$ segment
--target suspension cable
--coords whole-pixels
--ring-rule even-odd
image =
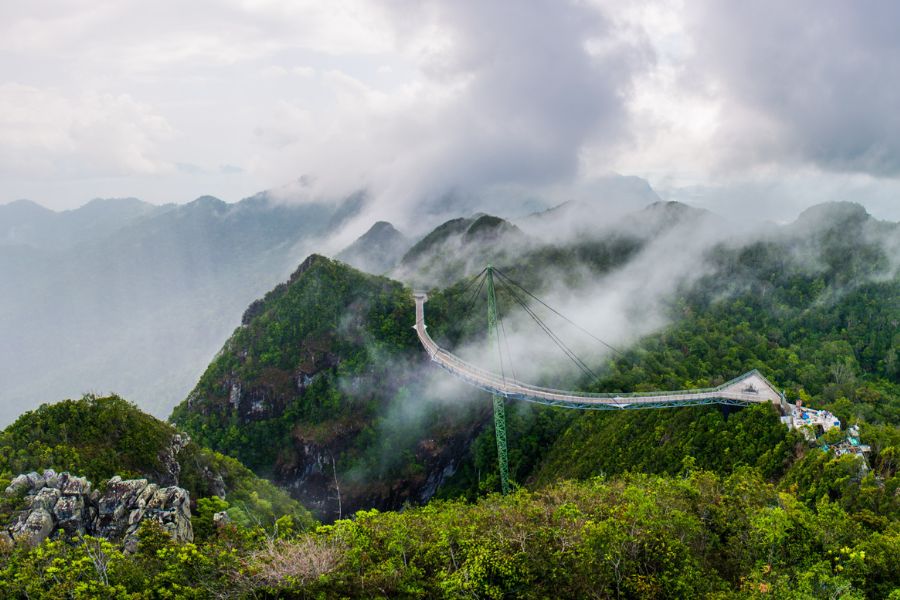
[[[487,266],[480,271],[480,272],[473,276],[469,278],[468,282],[464,288],[459,292],[460,294],[464,293],[470,289],[479,279],[487,270]]]
[[[518,288],[552,312],[590,337],[615,353],[624,358],[625,354],[613,346],[599,338],[564,315],[533,294],[523,286],[502,272],[495,268],[494,271],[502,278],[507,281],[512,285]]]
[[[501,314],[498,305],[497,310],[497,315],[500,326],[500,330],[506,347],[507,355],[513,379],[518,380],[515,370],[509,345],[508,337],[506,333]],[[501,356],[501,364],[502,362],[502,354]]]
[[[480,284],[466,303],[465,308],[463,311],[463,314],[468,314],[474,305],[474,304],[480,296],[481,292],[485,285],[487,278],[486,269],[482,271],[483,276],[481,278]]]
[[[593,379],[598,379],[595,373],[569,348],[561,340],[536,314],[533,310],[524,303],[520,302],[522,307],[561,350],[581,371]]]
[[[508,286],[504,286],[506,290],[515,301],[519,304],[548,336],[573,363],[588,376],[595,380],[599,378],[583,360],[562,341],[540,318],[527,304],[518,294],[516,291]]]

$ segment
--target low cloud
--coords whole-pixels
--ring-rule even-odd
[[[274,133],[264,140],[278,147],[282,156],[271,161],[268,153],[260,153],[257,168],[283,173],[299,169],[314,175],[317,185],[340,196],[357,186],[370,189],[377,202],[370,218],[392,220],[403,226],[417,219],[416,207],[439,204],[447,193],[457,187],[478,193],[507,184],[542,186],[573,178],[578,174],[580,149],[586,139],[605,138],[610,146],[628,135],[626,103],[633,73],[653,59],[641,40],[622,39],[602,10],[578,3],[488,3],[468,2],[392,3],[389,15],[398,38],[406,38],[399,50],[414,58],[415,76],[390,91],[336,68],[323,74],[323,83],[334,98],[333,111],[323,119],[297,105],[284,104],[259,131]]]
[[[626,349],[640,338],[666,325],[671,319],[669,303],[678,290],[692,284],[713,269],[706,256],[711,248],[735,235],[735,226],[709,214],[699,214],[649,238],[643,248],[624,264],[599,277],[585,265],[572,268],[551,267],[540,273],[541,290],[533,290],[544,301],[590,334],[570,324],[533,300],[527,302],[538,315],[575,353],[594,369],[613,356],[613,350],[594,339],[599,338],[615,348]],[[515,376],[528,383],[551,383],[555,386],[570,390],[582,374],[523,310],[516,307],[503,316],[506,339],[501,341],[508,376],[515,370]],[[497,349],[482,341],[459,349],[459,354],[475,364],[485,365],[500,374]],[[637,218],[622,221],[617,228],[620,235],[645,236],[644,228],[652,217],[646,212]],[[508,285],[501,284],[500,294],[508,294]]]

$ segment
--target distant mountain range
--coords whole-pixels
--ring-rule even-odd
[[[20,200],[0,206],[0,246],[25,246],[49,250],[63,250],[93,239],[102,238],[137,220],[173,209],[174,205],[157,206],[132,198],[115,199],[96,199],[77,209],[56,212],[28,200]]]
[[[23,200],[0,207],[0,280],[7,282],[0,298],[0,338],[5,342],[0,363],[0,423],[8,422],[25,408],[90,391],[119,391],[157,415],[165,415],[189,390],[224,339],[238,323],[246,304],[285,278],[307,254],[360,210],[365,194],[355,194],[340,201],[296,204],[278,202],[265,192],[231,205],[207,196],[183,205],[154,206],[132,199],[94,201],[77,210],[57,213]]]
[[[0,280],[5,283],[0,299],[0,382],[0,424],[9,422],[24,409],[88,392],[119,392],[155,415],[164,416],[185,397],[228,335],[236,328],[247,305],[286,278],[306,256],[322,249],[330,238],[351,223],[357,228],[368,206],[365,191],[334,201],[291,202],[280,199],[283,194],[264,192],[231,205],[207,196],[186,204],[154,206],[132,198],[93,201],[74,211],[53,212],[25,199],[0,206]],[[611,178],[598,185],[595,198],[576,197],[560,206],[511,221],[490,215],[465,213],[417,236],[409,236],[381,220],[335,257],[368,273],[386,274],[411,286],[444,286],[480,270],[486,262],[509,265],[528,264],[533,274],[575,257],[597,276],[637,253],[650,238],[671,236],[673,245],[714,232],[719,236],[740,228],[712,214],[679,204],[661,202],[645,181],[635,178]],[[466,202],[445,204],[440,213],[467,210],[473,199],[466,196]]]

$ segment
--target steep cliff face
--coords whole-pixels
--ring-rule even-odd
[[[36,546],[49,537],[60,535],[72,537],[88,535],[97,536],[124,543],[126,550],[133,550],[138,542],[137,533],[142,523],[148,519],[156,521],[177,541],[193,541],[189,492],[177,486],[162,487],[145,479],[123,480],[117,476],[110,479],[102,490],[92,490],[91,481],[66,472],[58,474],[49,468],[41,473],[34,472],[17,476],[5,490],[6,502],[13,503],[18,500],[22,507],[5,529],[0,530],[0,542],[9,543],[16,542]]]
[[[312,255],[290,279],[250,306],[243,324],[227,342],[189,397],[173,414],[173,421],[202,443],[234,457],[289,490],[294,497],[325,519],[333,519],[361,508],[397,508],[405,502],[428,500],[442,479],[454,472],[461,453],[484,417],[483,411],[460,408],[459,403],[434,402],[422,369],[432,373],[413,333],[414,312],[410,291],[397,282],[364,274],[336,261]]]

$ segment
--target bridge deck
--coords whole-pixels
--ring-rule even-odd
[[[603,410],[676,407],[704,404],[748,405],[752,403],[772,402],[784,408],[783,396],[758,371],[754,370],[715,388],[661,392],[609,394],[585,393],[544,388],[527,384],[512,378],[500,376],[480,368],[456,356],[439,346],[428,334],[424,318],[424,305],[428,297],[423,293],[415,293],[416,323],[414,327],[421,343],[434,361],[455,376],[478,388],[501,396],[544,404],[573,408]]]

